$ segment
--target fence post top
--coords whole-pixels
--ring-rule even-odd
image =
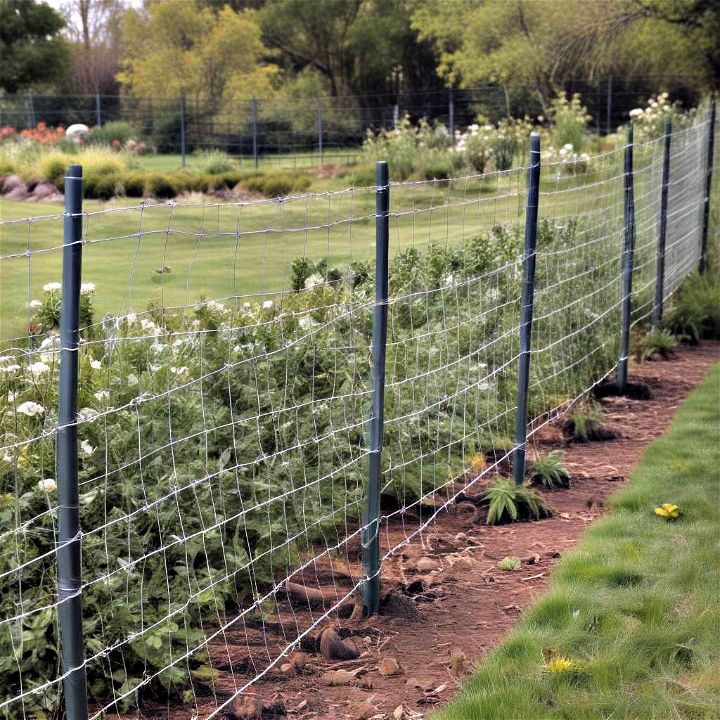
[[[68,166],[67,174],[64,176],[67,178],[82,178],[82,165],[76,164],[72,164]]]

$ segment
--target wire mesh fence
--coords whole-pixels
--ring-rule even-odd
[[[414,123],[423,118],[443,124],[452,135],[476,122],[479,115],[494,123],[529,111],[535,114],[546,114],[546,110],[530,97],[510,99],[499,85],[487,84],[472,88],[450,88],[412,92],[356,96],[260,98],[212,103],[202,98],[156,97],[139,98],[123,95],[48,95],[32,94],[0,96],[0,126],[9,125],[17,129],[34,128],[41,122],[53,127],[80,123],[100,128],[108,122],[123,121],[130,123],[162,153],[179,153],[185,150],[221,149],[234,156],[257,162],[304,167],[352,161],[356,157],[368,131],[392,130],[406,114]],[[640,78],[569,79],[564,88],[568,94],[580,93],[591,117],[590,125],[595,133],[610,133],[626,120],[630,109],[643,105],[659,79],[648,76]],[[674,98],[689,108],[699,100],[688,92],[684,78],[679,76],[670,81],[663,79],[663,85]]]
[[[227,710],[235,697],[281,665],[294,648],[306,646],[331,617],[362,613],[369,576],[362,557],[375,552],[381,568],[451,505],[506,469],[526,437],[517,435],[519,360],[529,356],[529,436],[613,372],[620,358],[628,238],[633,238],[632,324],[647,323],[654,310],[664,144],[660,138],[634,145],[634,217],[628,214],[623,150],[572,162],[541,164],[531,353],[520,349],[521,318],[528,167],[439,181],[397,183],[264,201],[212,204],[147,204],[2,222],[2,352],[0,370],[0,711],[7,718],[35,717],[59,707],[64,687],[69,718],[129,712],[140,703],[148,715],[178,713],[211,718]],[[702,259],[709,142],[715,125],[701,120],[671,137],[663,298],[667,300]],[[378,277],[373,236],[385,226],[391,252],[388,275]],[[388,320],[384,362],[379,365],[372,337],[380,307]],[[82,286],[77,275],[60,274],[62,254],[82,250]],[[60,311],[76,281],[77,336]],[[368,505],[372,455],[381,468],[375,506]],[[65,654],[72,624],[83,640],[75,661]],[[62,467],[68,427],[77,457],[70,469]],[[377,447],[369,431],[380,407],[385,425]],[[66,421],[68,386],[58,380],[64,368],[77,406]],[[388,211],[376,209],[377,193],[389,193]],[[79,566],[62,569],[75,550]],[[78,525],[68,534],[62,528],[73,517]],[[386,281],[387,299],[374,292]],[[385,404],[375,403],[381,385]]]

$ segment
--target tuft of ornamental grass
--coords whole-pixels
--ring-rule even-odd
[[[562,451],[553,451],[547,454],[539,456],[530,466],[530,480],[532,484],[539,485],[549,489],[562,488],[570,488],[570,476],[563,464],[565,455]]]

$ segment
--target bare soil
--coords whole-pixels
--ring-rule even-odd
[[[295,576],[293,581],[310,588],[306,597],[292,602],[283,596],[263,621],[235,624],[209,648],[214,667],[221,673],[217,696],[197,697],[197,709],[144,702],[140,716],[186,718],[208,714],[258,673],[267,670],[266,674],[226,708],[228,716],[260,718],[284,717],[300,719],[422,718],[453,696],[466,674],[501,641],[523,612],[547,588],[550,571],[561,556],[576,544],[587,526],[603,514],[607,497],[622,485],[648,444],[663,433],[688,392],[701,382],[711,365],[720,359],[720,342],[704,342],[700,347],[680,349],[671,360],[645,363],[631,368],[632,381],[647,384],[653,396],[647,401],[612,396],[602,398],[604,424],[618,436],[607,442],[566,443],[559,422],[545,427],[536,439],[536,452],[562,448],[572,480],[570,489],[543,492],[554,513],[548,520],[488,527],[470,503],[449,506],[435,521],[382,564],[383,614],[365,619],[352,619],[353,597],[343,603],[340,611],[322,619],[324,609],[345,596],[361,574],[356,543],[349,554],[350,562],[334,559]],[[348,660],[325,659],[319,648],[319,633],[332,626],[347,646],[356,648],[359,658]],[[417,519],[400,513],[381,533],[384,549],[404,542],[414,531]],[[271,667],[271,662],[300,631],[319,623],[303,638],[296,654]],[[504,572],[496,564],[507,555],[523,559],[520,571]]]

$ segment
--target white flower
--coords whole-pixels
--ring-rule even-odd
[[[10,392],[9,391],[7,398],[8,403],[13,405],[16,399],[16,393]]]
[[[128,327],[134,325],[137,321],[137,314],[131,311],[126,315],[125,319],[127,323]]]
[[[0,372],[5,373],[11,373],[15,372],[21,368],[18,364],[11,364],[9,365],[0,365]]]
[[[155,324],[151,320],[144,318],[143,318],[140,323],[142,329],[145,330],[153,330],[156,328]]]
[[[451,274],[445,278],[445,284],[446,286],[450,286],[454,284],[454,276]]]
[[[324,284],[324,278],[318,273],[313,273],[306,279],[305,284],[305,288],[309,290],[313,289],[320,286]]]
[[[45,412],[44,407],[32,401],[26,401],[17,407],[17,412],[31,417]]]
[[[48,293],[58,291],[62,288],[61,283],[57,282],[50,282],[43,285],[43,291]]]
[[[630,118],[636,118],[642,115],[643,113],[643,109],[639,108],[635,108],[631,110],[629,114]]]
[[[43,350],[54,347],[58,344],[59,338],[58,334],[52,334],[47,337],[43,339],[40,345],[40,350]]]
[[[103,401],[108,399],[109,397],[109,391],[105,390],[101,390],[95,393],[94,392],[94,397],[99,401]]]
[[[187,367],[183,366],[181,367],[169,367],[169,371],[174,374],[179,375],[183,374],[183,373],[187,372]]]
[[[102,365],[101,361],[97,360],[90,360],[90,365],[92,369],[97,370],[102,369]]]
[[[36,309],[40,307],[42,307],[42,301],[41,301],[37,299],[32,299],[28,305],[29,309]]]
[[[274,303],[273,302],[272,300],[268,300],[264,301],[262,306],[264,310],[265,309],[269,309],[272,308]]]
[[[243,304],[243,308],[246,309],[250,309],[251,307],[251,303],[249,302],[244,302]]]
[[[303,329],[307,330],[318,325],[310,316],[304,316],[299,319],[299,326]]]
[[[82,422],[91,421],[95,419],[99,414],[97,411],[92,408],[82,408],[77,415],[78,421]]]
[[[91,457],[95,451],[96,448],[91,445],[87,440],[82,440],[80,444],[80,454],[82,458],[87,459]]]
[[[90,295],[94,293],[96,289],[95,283],[82,283],[80,290],[81,294]]]
[[[205,304],[209,310],[215,311],[221,313],[225,313],[227,310],[226,306],[221,303],[214,300],[210,300]]]
[[[50,367],[44,362],[39,361],[28,366],[28,369],[33,376],[38,376],[50,370]]]
[[[40,480],[37,485],[39,491],[49,493],[53,492],[57,489],[57,485],[55,480],[51,478],[45,478],[47,479]]]

